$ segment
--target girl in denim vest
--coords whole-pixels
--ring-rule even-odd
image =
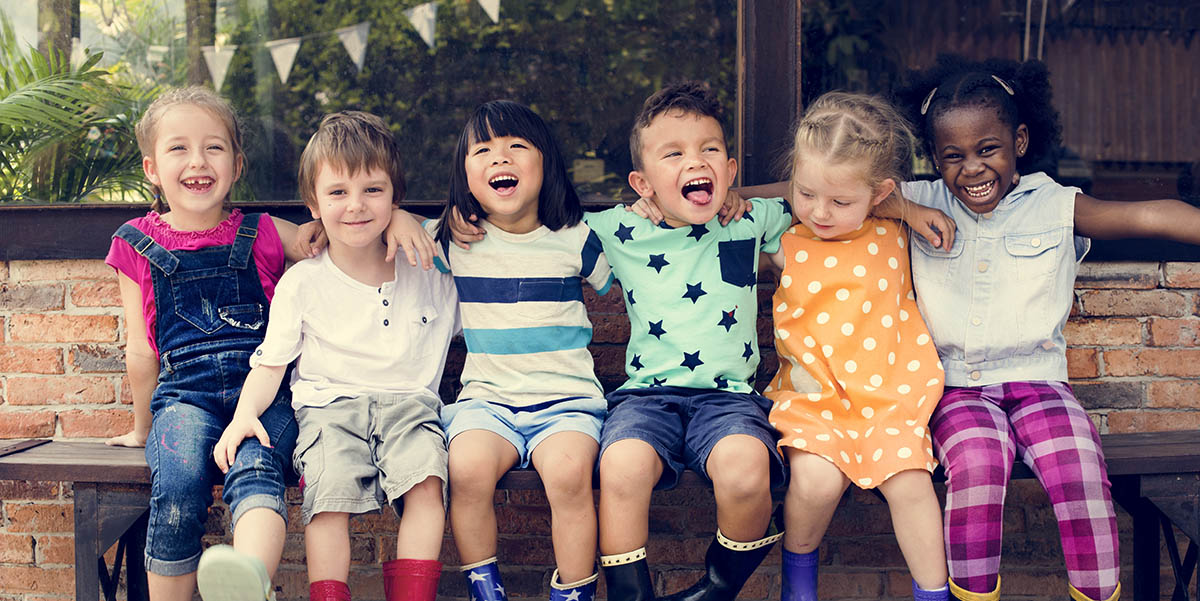
[[[944,525],[952,594],[968,601],[998,600],[1003,504],[1014,456],[1019,453],[1048,493],[1059,525],[1072,599],[1114,601],[1120,596],[1118,539],[1106,467],[1097,431],[1069,387],[1063,330],[1072,305],[1075,274],[1092,238],[1159,237],[1200,244],[1200,211],[1174,199],[1132,203],[1101,201],[1057,182],[1034,167],[1059,146],[1059,116],[1052,106],[1048,71],[1041,62],[973,61],[945,55],[926,71],[910,74],[910,84],[901,94],[941,180],[905,183],[902,195],[918,204],[942,210],[958,223],[953,246],[939,249],[914,236],[911,260],[918,302],[946,371],[946,391],[931,420],[934,443],[949,480]]]
[[[284,269],[285,251],[300,239],[295,224],[258,214],[245,215],[229,206],[229,191],[242,172],[244,160],[238,123],[229,103],[202,87],[168,91],[151,103],[136,129],[145,173],[157,196],[150,213],[123,224],[115,234],[106,262],[117,270],[126,328],[126,361],[134,412],[133,431],[107,441],[110,445],[145,446],[152,482],[145,560],[150,596],[154,601],[191,599],[198,581],[203,598],[261,600],[272,596],[270,578],[279,562],[285,533],[284,471],[290,461],[297,430],[289,400],[282,392],[262,418],[272,446],[248,439],[224,478],[213,461],[212,449],[232,415],[252,352],[264,337],[269,299]],[[215,483],[224,483],[223,497],[233,515],[234,547],[218,546],[201,555],[201,542]],[[296,249],[287,258],[303,259],[308,249]]]

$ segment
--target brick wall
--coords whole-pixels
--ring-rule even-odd
[[[123,323],[114,273],[99,260],[0,262],[0,439],[39,437],[96,439],[124,432],[130,425],[128,385],[123,375]],[[1086,263],[1077,283],[1078,300],[1067,330],[1072,384],[1101,432],[1183,429],[1200,427],[1200,264],[1182,263]],[[71,491],[69,483],[0,481],[0,601],[37,601],[72,598],[73,571]],[[886,506],[870,494],[854,491],[843,501],[822,547],[821,597],[825,599],[908,598],[910,580],[892,533]],[[1065,597],[1065,577],[1053,514],[1036,482],[1014,482],[1006,514],[1004,577],[1006,598],[1045,599]],[[676,591],[697,578],[716,515],[710,497],[689,491],[657,493],[652,511],[650,554],[660,590]],[[514,597],[545,598],[553,562],[549,536],[549,514],[543,494],[526,491],[497,492],[501,536],[500,551],[508,590]],[[393,557],[396,519],[391,514],[356,517],[352,522],[353,588],[358,599],[382,598],[377,562]],[[587,298],[595,330],[593,351],[599,377],[609,389],[622,381],[627,326],[620,294]],[[305,599],[307,591],[300,520],[293,519],[278,583],[281,599]],[[743,599],[779,598],[778,552],[774,552],[746,586]],[[759,342],[765,348],[760,383],[770,376],[773,363],[769,317],[771,284],[763,283]],[[209,523],[209,542],[227,540],[227,508],[216,504]],[[445,599],[465,599],[465,585],[452,566],[442,579],[441,592]],[[442,392],[451,399],[464,350],[456,342]],[[1124,565],[1130,566],[1130,519],[1119,513]],[[451,537],[447,536],[442,557],[449,567],[458,563]],[[296,490],[291,490],[291,510],[298,516]],[[1163,591],[1169,596],[1169,574],[1164,574]]]

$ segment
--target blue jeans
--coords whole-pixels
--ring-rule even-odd
[[[165,354],[151,406],[153,420],[146,448],[146,457],[152,473],[151,508],[146,545],[146,570],[159,575],[174,576],[195,572],[202,549],[201,541],[212,500],[212,485],[224,482],[223,500],[230,508],[233,524],[249,510],[261,507],[273,509],[286,520],[285,479],[295,445],[297,429],[286,386],[260,418],[273,446],[264,448],[254,437],[243,440],[228,473],[222,475],[213,460],[213,448],[232,417],[248,368],[249,350],[216,352],[224,343],[214,343],[210,353],[189,353],[190,359],[173,364]]]

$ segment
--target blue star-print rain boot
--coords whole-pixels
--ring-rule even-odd
[[[594,573],[590,576],[576,582],[565,584],[560,583],[558,570],[556,569],[553,574],[551,581],[551,588],[550,601],[593,601],[596,589],[599,573]]]
[[[494,556],[483,561],[461,567],[461,570],[467,578],[468,590],[471,601],[507,601],[507,596],[502,583],[496,557]]]

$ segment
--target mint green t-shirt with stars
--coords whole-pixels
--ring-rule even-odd
[[[756,320],[758,307],[757,274],[759,252],[775,253],[779,248],[781,234],[793,223],[790,208],[784,199],[749,199],[753,209],[740,220],[723,227],[718,217],[705,224],[672,228],[664,223],[657,225],[620,207],[586,215],[585,221],[599,238],[615,276],[622,286],[631,331],[626,356],[627,379],[621,389],[667,386],[746,393],[753,392],[753,379],[759,363]]]

